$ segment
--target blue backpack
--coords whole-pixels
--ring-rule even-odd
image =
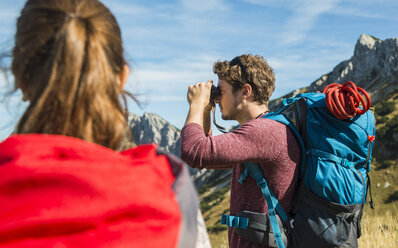
[[[292,211],[287,214],[283,209],[268,187],[262,171],[258,165],[253,163],[244,163],[245,171],[241,176],[238,182],[243,183],[247,175],[253,176],[267,201],[268,209],[268,214],[256,213],[245,211],[239,212],[237,216],[223,215],[221,222],[235,229],[238,234],[252,242],[273,247],[358,247],[357,240],[361,234],[360,223],[368,189],[370,190],[370,182],[368,174],[370,170],[371,156],[375,131],[375,121],[373,113],[369,110],[364,115],[357,115],[347,120],[339,120],[329,113],[325,103],[325,93],[304,93],[288,99],[284,99],[282,108],[263,117],[274,120],[289,126],[295,135],[301,147],[301,159],[299,179]],[[283,113],[291,106],[295,107],[295,123]],[[370,202],[373,209],[372,198]]]

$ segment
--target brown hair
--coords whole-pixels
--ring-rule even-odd
[[[219,61],[214,64],[213,71],[217,75],[219,79],[225,80],[232,85],[235,92],[243,87],[244,84],[250,84],[253,90],[254,97],[254,101],[260,104],[268,104],[270,98],[274,90],[275,86],[275,77],[272,69],[263,57],[259,55],[254,55],[256,56],[250,54],[246,55],[241,55],[238,57],[246,72],[246,76],[239,64],[231,65],[231,61]]]
[[[17,21],[17,29],[13,51],[12,71],[15,76],[15,87],[20,88],[29,96],[30,104],[17,125],[15,133],[40,133],[66,135],[79,138],[114,149],[118,149],[128,130],[124,109],[119,99],[120,95],[125,99],[126,92],[121,87],[118,76],[126,63],[123,54],[123,49],[120,29],[114,16],[103,4],[96,0],[61,0],[57,1],[41,0],[28,0]]]

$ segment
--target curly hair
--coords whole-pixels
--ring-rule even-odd
[[[268,104],[270,98],[275,88],[275,76],[273,70],[262,56],[258,55],[245,54],[237,57],[231,61],[218,61],[214,64],[213,69],[214,73],[217,74],[218,78],[226,81],[233,86],[233,91],[235,92],[240,89],[246,84],[250,84],[253,90],[254,100],[260,104]],[[237,60],[239,63],[230,63]]]

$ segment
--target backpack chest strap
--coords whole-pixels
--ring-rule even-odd
[[[352,162],[344,158],[339,157],[333,154],[316,149],[311,149],[307,151],[307,155],[316,156],[314,157],[319,157],[319,158],[334,162],[348,169],[355,169],[355,166],[358,164],[354,162]]]

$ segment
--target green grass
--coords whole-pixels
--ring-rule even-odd
[[[229,185],[228,185],[226,186],[225,186],[221,189],[208,195],[201,200],[201,211],[204,213],[211,209],[213,205],[216,205],[224,200],[226,196],[226,193],[229,192]]]
[[[398,209],[398,184],[397,186],[398,178],[398,161],[387,160],[380,163],[374,160],[372,164],[372,170],[370,174],[371,183],[371,187],[373,198],[374,204],[376,209],[382,209],[382,211],[393,211]],[[369,192],[368,195],[368,202],[369,200]]]
[[[362,235],[358,241],[359,247],[364,248],[394,248],[398,247],[398,221],[397,223],[398,210],[397,208],[390,210],[381,209],[371,210],[368,208],[366,208],[362,220]]]

